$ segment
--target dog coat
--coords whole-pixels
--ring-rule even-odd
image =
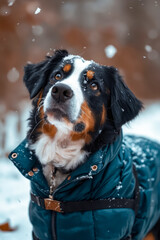
[[[53,199],[58,201],[54,211],[50,209],[50,205],[47,210],[43,205],[45,200],[49,195],[49,186],[42,172],[42,167],[34,153],[28,147],[28,143],[26,138],[9,156],[10,159],[24,176],[30,180],[31,186],[32,197],[30,202],[29,211],[30,220],[33,226],[34,239],[45,240],[116,240],[126,239],[141,240],[157,222],[160,217],[160,145],[150,140],[140,137],[127,135],[123,138],[121,133],[114,143],[104,146],[100,150],[89,156],[86,162],[73,171],[55,191],[53,194]],[[137,184],[138,184],[139,195],[136,205],[137,210],[127,204],[135,200],[135,193]],[[59,202],[69,203],[70,211],[64,212],[59,209]],[[107,208],[104,206],[92,209],[91,200],[95,203],[98,199],[98,207],[100,202],[107,201]],[[137,183],[133,168],[136,168],[138,179]],[[87,211],[87,201],[90,206]],[[76,211],[74,205],[78,206]],[[110,207],[108,201],[111,202]]]

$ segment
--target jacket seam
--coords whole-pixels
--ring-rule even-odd
[[[97,240],[96,234],[95,223],[94,211],[92,209],[92,213],[93,223],[94,235],[94,239]]]

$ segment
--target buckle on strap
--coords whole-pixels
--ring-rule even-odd
[[[44,198],[37,196],[32,193],[31,194],[31,200],[37,204],[39,206],[47,210],[50,210],[62,213],[65,212],[62,209],[62,203],[59,201],[48,198]]]
[[[45,209],[48,210],[57,211],[55,212],[63,213],[63,211],[61,207],[61,202],[56,200],[53,200],[49,198],[45,198],[44,201]]]

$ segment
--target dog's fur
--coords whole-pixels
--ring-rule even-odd
[[[29,140],[30,148],[34,151],[43,167],[43,171],[49,185],[53,184],[55,188],[65,179],[68,173],[72,171],[85,161],[88,155],[96,151],[103,146],[114,141],[119,134],[122,125],[136,117],[139,112],[142,108],[142,104],[129,89],[123,81],[117,69],[110,67],[100,65],[92,61],[87,61],[79,56],[69,55],[66,50],[57,50],[53,57],[48,57],[43,62],[36,64],[28,64],[25,68],[24,82],[30,94],[30,98],[33,99],[33,107],[29,121],[29,130],[27,136]],[[50,178],[54,173],[54,181]]]

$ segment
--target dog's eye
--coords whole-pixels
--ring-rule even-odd
[[[62,74],[59,72],[55,74],[54,78],[57,80],[61,80],[62,78]]]
[[[98,88],[98,84],[97,84],[94,82],[90,84],[90,88],[94,91],[98,90],[99,86]]]

